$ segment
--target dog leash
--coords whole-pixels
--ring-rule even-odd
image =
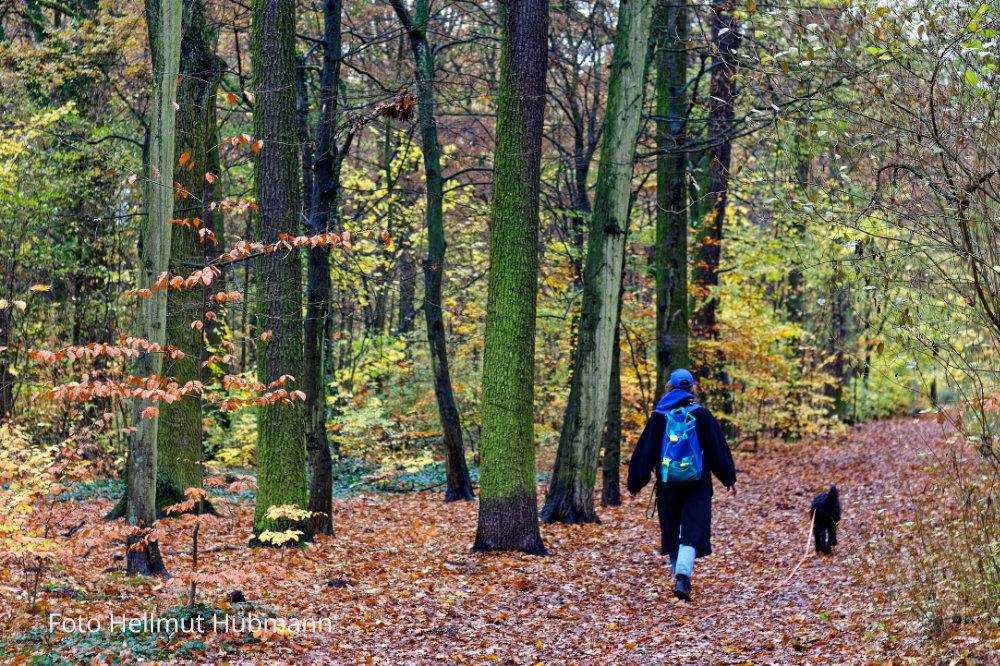
[[[748,604],[763,598],[771,594],[789,582],[804,562],[808,555],[811,541],[813,528],[815,523],[815,511],[813,511],[805,545],[802,555],[786,578],[766,591],[755,596],[743,602],[738,602],[725,607],[719,610],[687,622],[671,631],[678,631],[736,608],[744,604]],[[656,630],[639,639],[636,643],[641,643],[662,634],[662,631]]]

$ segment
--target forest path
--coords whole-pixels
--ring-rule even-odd
[[[880,558],[886,547],[869,541],[880,530],[907,536],[908,504],[926,490],[921,451],[943,441],[942,428],[929,418],[873,422],[824,440],[768,445],[756,454],[736,453],[740,493],[735,498],[716,486],[713,555],[695,563],[693,603],[675,601],[669,563],[658,554],[658,521],[644,517],[649,492],[621,507],[600,509],[602,524],[541,526],[549,557],[469,553],[475,536],[477,505],[472,502],[444,504],[440,493],[362,495],[334,501],[335,538],[321,538],[305,550],[246,549],[254,505],[248,501],[223,502],[218,518],[200,531],[199,598],[218,608],[232,589],[242,589],[256,616],[327,620],[317,631],[289,635],[208,633],[194,663],[268,664],[309,663],[693,664],[880,663],[888,657],[915,656],[915,663],[933,663],[907,616],[880,582],[898,558]],[[78,589],[81,594],[41,593],[47,612],[91,617],[161,615],[184,604],[189,587],[191,527],[181,521],[162,521],[160,541],[172,579],[124,579],[121,569],[121,524],[101,521],[112,500],[89,497],[79,502],[57,502],[48,515],[52,535],[86,523],[67,546],[81,553],[72,566],[54,568],[42,581],[43,586]],[[831,557],[816,556],[812,548],[797,575],[766,599],[753,598],[787,577],[806,546],[810,500],[834,482],[840,490],[843,508],[840,543]],[[44,628],[45,614],[20,615],[17,631]],[[736,607],[695,625],[681,626],[736,603]],[[539,483],[539,506],[546,487]]]
[[[920,654],[920,645],[904,646],[877,628],[882,615],[892,615],[888,594],[865,569],[875,558],[867,539],[886,522],[902,523],[904,491],[914,491],[922,444],[944,439],[934,420],[901,419],[863,425],[826,440],[770,445],[757,454],[737,454],[741,490],[736,498],[716,487],[713,555],[696,562],[692,604],[673,600],[670,566],[658,554],[658,521],[644,517],[649,492],[622,507],[601,509],[602,525],[542,525],[542,534],[551,556],[469,555],[476,517],[474,504],[442,505],[436,494],[344,502],[334,520],[341,532],[329,547],[340,552],[329,561],[332,576],[358,581],[357,587],[341,589],[334,603],[346,633],[319,641],[312,656],[347,663],[374,659],[408,663],[452,662],[529,664],[608,663],[768,664],[773,663],[877,663],[889,644],[893,654]],[[816,556],[813,547],[794,579],[763,600],[754,597],[784,579],[801,556],[806,542],[810,499],[834,482],[840,488],[844,515],[834,556]],[[678,632],[677,627],[735,603],[740,606]]]

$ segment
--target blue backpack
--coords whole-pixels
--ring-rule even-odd
[[[662,413],[667,421],[661,451],[661,480],[665,483],[682,483],[699,481],[703,470],[703,458],[702,449],[698,440],[695,424],[695,419],[691,412],[698,406],[695,402],[686,407],[679,407]]]

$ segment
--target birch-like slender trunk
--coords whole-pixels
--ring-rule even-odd
[[[169,262],[174,194],[173,175],[175,159],[175,107],[182,27],[182,0],[148,0],[146,8],[153,77],[153,90],[146,148],[145,179],[146,214],[142,225],[139,288],[151,289],[158,276],[167,270]],[[127,495],[125,516],[127,524],[136,529],[126,539],[126,568],[128,575],[167,575],[156,541],[150,538],[156,518],[156,484],[158,417],[150,415],[149,407],[155,407],[148,398],[137,398],[133,405],[133,428],[126,468]],[[136,336],[155,344],[166,345],[166,292],[158,289],[148,298],[140,298],[136,318]],[[163,359],[161,354],[142,352],[135,362],[135,376],[141,378],[162,376]]]

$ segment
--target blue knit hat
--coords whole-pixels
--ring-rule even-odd
[[[686,369],[680,368],[671,372],[669,382],[672,387],[683,389],[689,389],[693,387],[694,382],[692,374]]]

